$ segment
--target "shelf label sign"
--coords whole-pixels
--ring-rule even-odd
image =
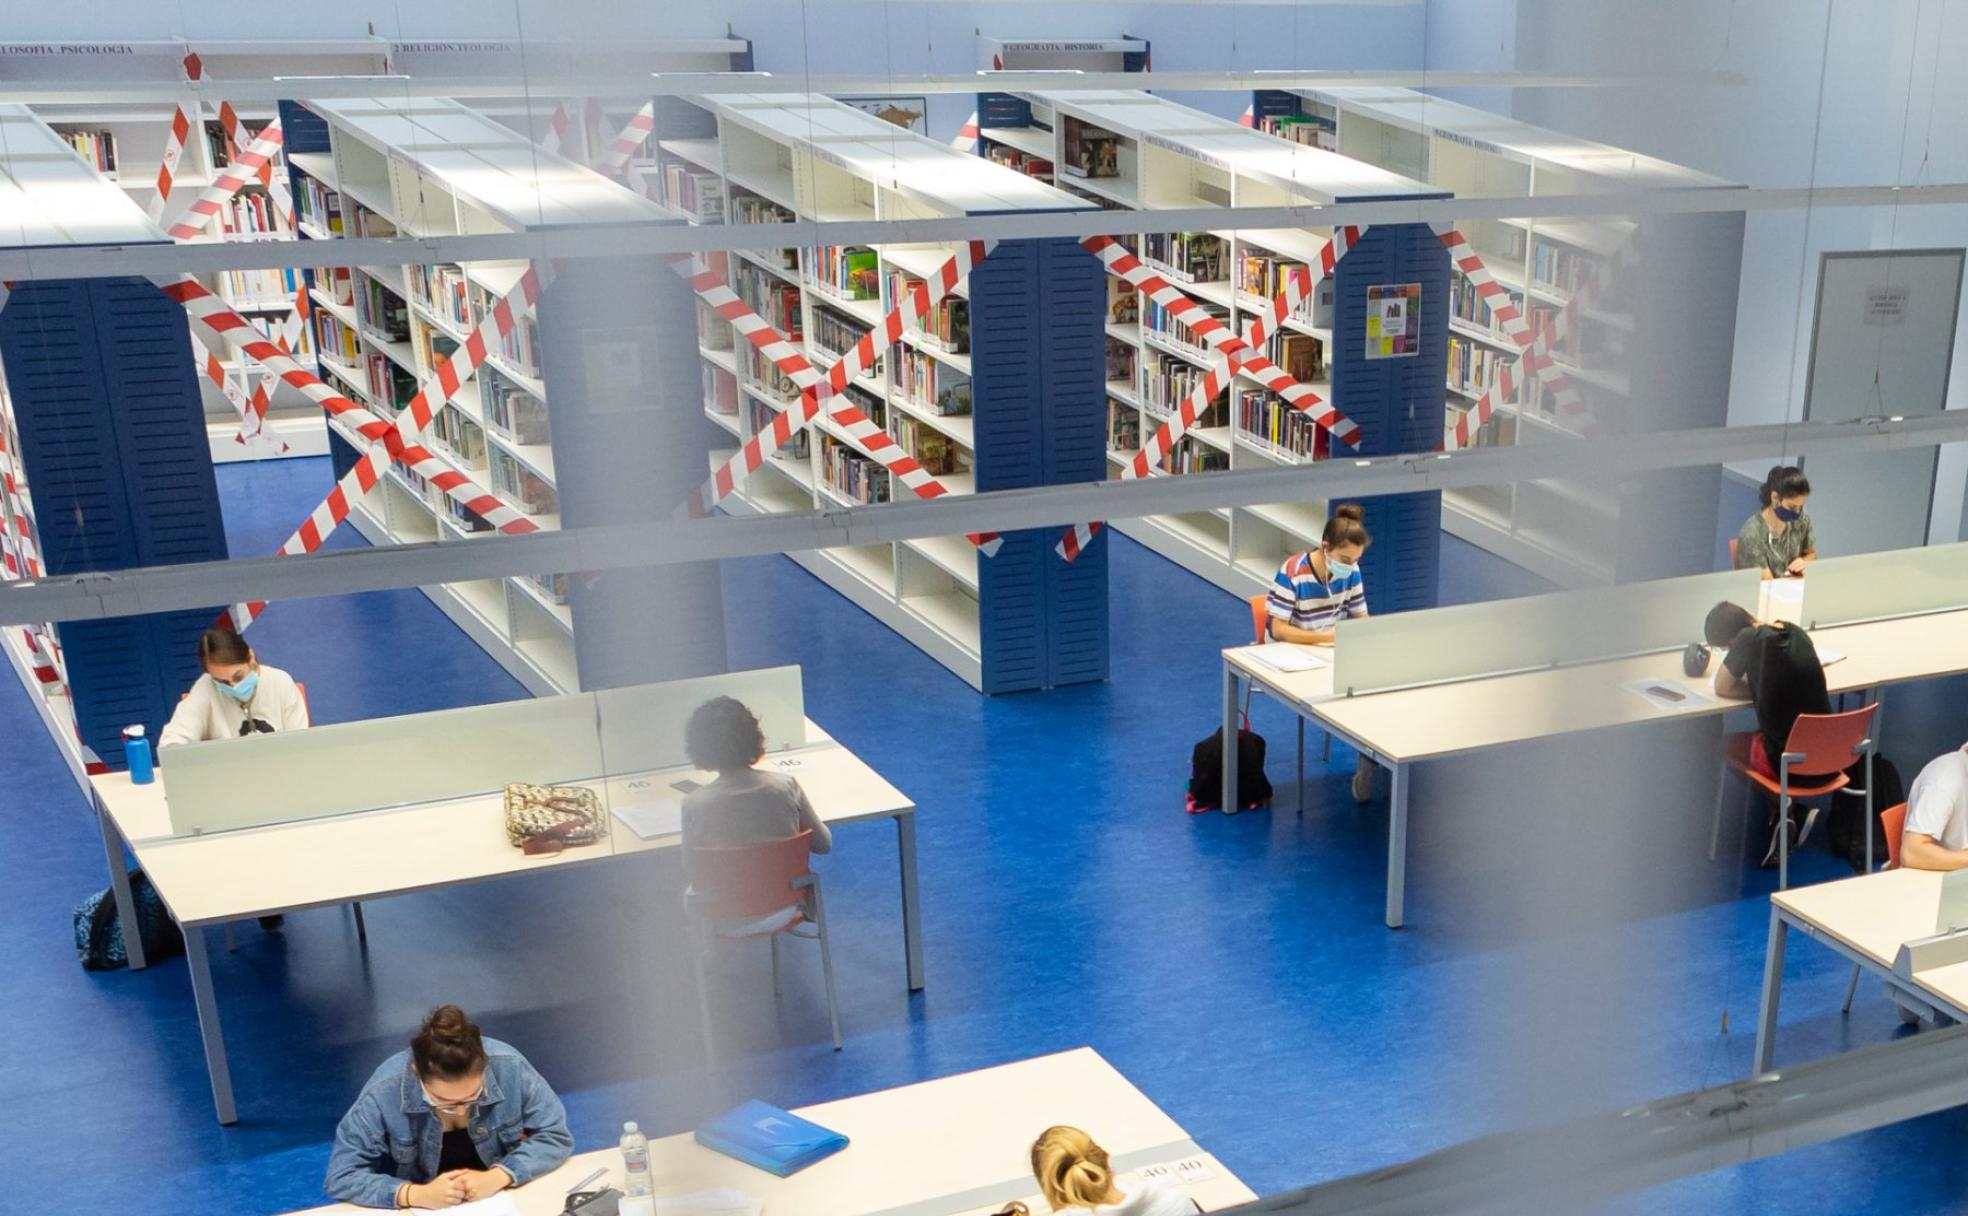
[[[1372,360],[1417,356],[1420,349],[1421,284],[1417,283],[1369,286],[1367,294],[1365,358]]]
[[[1879,327],[1900,325],[1905,319],[1910,296],[1910,288],[1905,285],[1887,285],[1867,288],[1864,321],[1865,325]]]

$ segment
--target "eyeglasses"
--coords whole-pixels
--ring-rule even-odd
[[[449,1102],[441,1101],[430,1093],[426,1087],[423,1091],[424,1097],[433,1110],[447,1114],[455,1114],[466,1110],[475,1105],[482,1099],[484,1092],[482,1082],[479,1089],[467,1098]]]
[[[263,719],[253,718],[247,718],[241,721],[239,732],[239,737],[245,737],[255,733],[276,733],[276,728],[270,723]]]

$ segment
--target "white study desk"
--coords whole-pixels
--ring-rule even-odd
[[[1018,1198],[1042,1214],[1030,1168],[1030,1145],[1045,1128],[1061,1122],[1082,1128],[1106,1149],[1122,1174],[1182,1162],[1200,1163],[1187,1184],[1171,1181],[1208,1212],[1258,1198],[1095,1051],[1085,1048],[798,1109],[795,1113],[847,1136],[848,1148],[784,1180],[702,1147],[687,1133],[650,1141],[651,1172],[659,1199],[728,1186],[761,1201],[766,1216],[983,1216]],[[511,1192],[521,1216],[558,1216],[566,1190],[601,1167],[608,1173],[590,1187],[621,1186],[620,1154],[612,1147],[576,1155],[559,1169]],[[366,1216],[375,1210],[337,1204],[293,1216]]]
[[[126,941],[135,938],[121,851],[126,842],[183,933],[219,1122],[233,1124],[237,1117],[204,938],[205,927],[240,920],[576,867],[677,846],[677,835],[644,840],[613,816],[605,840],[553,855],[528,857],[505,839],[502,792],[196,836],[171,837],[160,783],[134,787],[122,773],[92,778]],[[882,819],[894,819],[898,837],[905,962],[910,991],[922,988],[923,957],[916,858],[915,805],[871,768],[809,721],[807,746],[768,754],[761,766],[797,777],[822,820],[832,826]],[[667,783],[686,776],[708,783],[711,775],[680,767],[581,783],[597,789],[605,809],[675,794]],[[657,788],[645,793],[631,786],[643,781]],[[132,967],[144,961],[132,950]]]
[[[1721,655],[1711,658],[1710,677],[1692,681],[1682,674],[1680,650],[1351,696],[1333,691],[1331,665],[1300,673],[1283,674],[1234,648],[1223,651],[1224,806],[1235,806],[1235,746],[1240,680],[1255,681],[1275,697],[1392,770],[1385,922],[1392,928],[1403,924],[1409,777],[1413,763],[1575,732],[1727,712],[1748,706],[1746,701],[1713,697],[1711,679]],[[1834,694],[1968,672],[1968,608],[1815,630],[1811,635],[1818,650],[1846,656],[1825,669],[1829,692]],[[1675,708],[1665,708],[1624,687],[1637,680],[1658,680],[1700,689],[1704,695]]]
[[[1894,965],[1901,945],[1934,935],[1943,876],[1940,872],[1897,869],[1773,893],[1770,930],[1757,1027],[1753,1073],[1767,1073],[1772,1066],[1787,930],[1796,928],[1883,979],[1890,986],[1961,1021],[1968,1021],[1968,962],[1938,967],[1906,977],[1895,976]]]

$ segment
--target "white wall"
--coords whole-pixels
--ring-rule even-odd
[[[1495,67],[1499,35],[1471,24],[1513,28],[1519,68],[1567,73],[1735,73],[1741,84],[1516,92],[1514,113],[1533,122],[1643,151],[1756,186],[1919,184],[1962,181],[1968,173],[1968,77],[1938,68],[1968,58],[1968,13],[1943,21],[1944,0],[1668,0],[1639,4],[1598,0],[1486,0],[1479,18],[1460,0],[1429,3],[1428,68]],[[1747,223],[1729,417],[1737,425],[1800,419],[1818,263],[1823,251],[1961,245],[1968,237],[1968,207],[1906,207],[1751,213]],[[1938,540],[1961,536],[1968,444],[1943,449],[1932,536]],[[1957,335],[1948,408],[1968,406],[1968,335]]]

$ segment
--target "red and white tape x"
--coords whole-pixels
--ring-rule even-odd
[[[282,145],[282,134],[277,117],[256,136],[249,148],[225,168],[167,231],[173,240],[187,240],[198,235],[238,191],[255,178]]]
[[[951,141],[951,147],[964,152],[975,152],[978,147],[981,131],[978,120],[979,114],[974,111],[960,128],[959,132]]]
[[[154,194],[146,209],[151,222],[161,223],[191,129],[199,120],[199,107],[194,100],[187,99],[179,103],[174,113],[162,154]],[[196,53],[187,53],[182,60],[187,80],[196,81],[202,78],[202,64]]]

